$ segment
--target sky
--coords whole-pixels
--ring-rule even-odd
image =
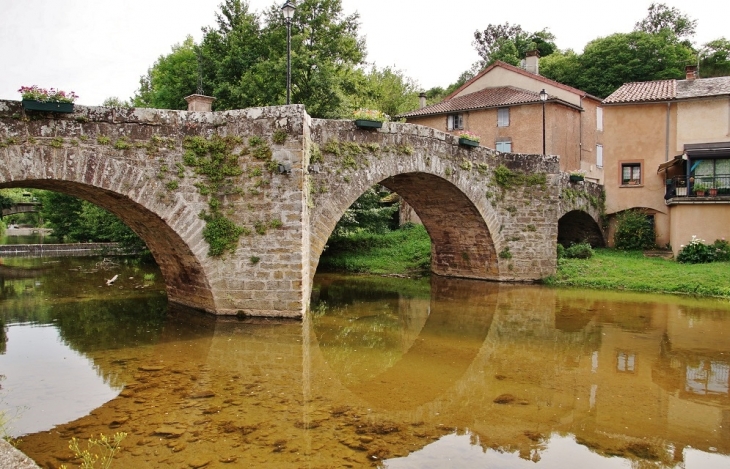
[[[131,98],[139,86],[139,80],[161,55],[167,55],[174,44],[182,42],[189,34],[198,42],[202,37],[201,27],[215,25],[215,13],[221,0],[0,0],[0,99],[20,100],[19,87],[34,85],[77,92],[79,104],[99,105],[108,97]],[[341,0],[345,14],[360,13],[360,34],[367,39],[367,61],[380,67],[389,66],[397,68],[416,81],[424,90],[436,86],[446,87],[479,58],[471,43],[475,30],[483,30],[488,24],[517,23],[529,32],[547,28],[554,34],[559,49],[571,48],[578,52],[591,40],[618,32],[630,32],[636,22],[645,17],[652,0],[611,0],[604,2],[561,0],[526,0],[501,2],[484,0]],[[676,7],[699,22],[694,42],[701,44],[723,36],[730,37],[727,19],[730,14],[730,4],[725,0],[663,0],[670,6]],[[250,9],[260,12],[284,1],[249,0]]]

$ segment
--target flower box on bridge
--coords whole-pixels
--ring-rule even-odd
[[[74,109],[74,104],[65,102],[45,102],[34,100],[27,100],[25,99],[21,101],[22,105],[25,110],[44,111],[49,112],[68,113],[72,113]]]
[[[383,122],[374,120],[356,119],[354,122],[357,127],[363,129],[375,129],[382,128]]]
[[[462,137],[460,137],[459,140],[459,145],[469,147],[478,147],[479,145],[479,141],[474,140]]]

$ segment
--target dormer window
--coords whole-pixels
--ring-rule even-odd
[[[464,129],[463,120],[463,114],[459,113],[460,114],[451,114],[447,116],[447,130],[449,131],[459,129]]]

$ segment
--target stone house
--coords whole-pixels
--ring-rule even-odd
[[[670,244],[675,255],[695,235],[709,243],[721,238],[730,239],[730,77],[696,78],[697,66],[689,66],[684,80],[663,80],[625,84],[603,101],[605,129],[603,133],[606,209],[610,222],[608,240],[612,246],[615,227],[615,215],[628,209],[636,208],[643,209],[655,227],[657,245],[662,246]]]
[[[539,55],[533,50],[525,60],[525,69],[499,61],[486,68],[439,103],[426,107],[424,94],[419,109],[397,116],[411,123],[424,125],[455,134],[465,130],[480,136],[480,144],[504,152],[531,154],[551,154],[560,156],[560,168],[564,171],[582,170],[588,180],[599,183],[603,182],[602,155],[602,136],[603,126],[601,100],[585,92],[539,75]],[[547,95],[543,115],[543,102],[539,96],[543,89]]]

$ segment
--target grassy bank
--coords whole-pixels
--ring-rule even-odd
[[[332,237],[328,242],[328,246],[321,258],[318,269],[325,271],[384,274],[419,275],[427,274],[430,269],[430,238],[422,225],[405,225],[401,229],[383,234],[358,233],[343,237]]]
[[[671,260],[644,257],[641,252],[627,252],[610,249],[597,249],[593,257],[587,260],[573,259],[559,259],[557,274],[543,280],[545,284],[553,286],[568,286],[614,290],[625,290],[646,292],[677,293],[730,298],[730,262],[718,262],[706,264],[682,264]]]

